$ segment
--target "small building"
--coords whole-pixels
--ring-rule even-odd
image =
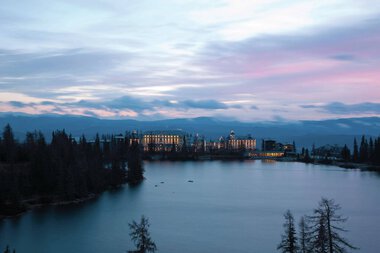
[[[193,136],[191,137],[193,138],[188,138],[189,141],[187,142],[191,143],[191,151],[196,153],[200,152],[204,152],[208,151],[209,148],[208,147],[207,142],[205,138],[205,136],[202,136],[197,133]]]
[[[117,144],[118,143],[124,143],[125,141],[125,136],[121,135],[123,134],[117,134],[119,135],[115,135],[114,138]]]
[[[316,159],[323,160],[323,159],[332,160],[338,160],[342,158],[342,153],[343,147],[336,145],[325,145],[317,148],[313,148],[311,156]]]
[[[262,151],[273,151],[278,150],[278,146],[275,140],[269,139],[267,140],[263,139],[262,142]]]
[[[283,150],[286,152],[296,152],[295,147],[295,145],[293,144],[284,144],[283,146]]]
[[[140,136],[136,130],[133,130],[132,132],[128,134],[129,140],[129,144],[132,145],[132,143],[140,143],[141,141],[141,133]]]
[[[223,150],[227,148],[227,146],[225,138],[222,136],[221,136],[218,141],[216,147],[217,145],[217,149],[219,150]]]

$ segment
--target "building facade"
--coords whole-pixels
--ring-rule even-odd
[[[142,141],[143,148],[144,152],[177,152],[181,150],[183,142],[184,133],[180,131],[151,131],[143,134]]]
[[[226,140],[226,148],[229,150],[255,150],[256,148],[256,139],[252,138],[251,135],[243,136],[236,136],[234,131],[232,129],[229,135]]]

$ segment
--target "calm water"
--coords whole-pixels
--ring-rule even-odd
[[[86,253],[123,252],[133,248],[128,235],[129,231],[128,223],[144,214],[150,218],[152,236],[161,252],[171,253],[202,252],[253,252],[264,253],[275,252],[282,232],[283,214],[286,209],[291,209],[298,220],[301,215],[310,213],[322,196],[335,199],[342,207],[342,213],[350,218],[345,226],[350,231],[346,236],[352,243],[361,248],[358,252],[371,253],[378,253],[380,248],[380,179],[379,174],[354,170],[346,170],[334,167],[307,165],[300,163],[282,163],[255,161],[233,162],[206,161],[208,162],[157,162],[145,164],[147,178],[141,186],[134,188],[125,187],[117,191],[105,193],[95,200],[83,204],[60,207],[50,207],[34,210],[18,218],[0,221],[0,250],[8,243],[17,248],[17,253],[74,252]]]

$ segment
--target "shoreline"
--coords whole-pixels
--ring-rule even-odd
[[[79,204],[96,198],[100,196],[101,193],[97,194],[93,193],[89,193],[88,196],[71,200],[58,200],[58,199],[54,201],[46,203],[42,202],[33,203],[34,201],[38,201],[41,197],[32,199],[23,200],[21,201],[21,205],[23,206],[22,210],[14,214],[8,215],[0,214],[0,221],[3,219],[11,218],[15,218],[21,216],[31,210],[44,207],[53,206],[61,206],[73,204]]]
[[[361,163],[346,162],[338,161],[331,161],[327,162],[322,160],[318,161],[304,162],[306,161],[298,160],[298,162],[301,162],[306,164],[323,165],[334,166],[346,169],[358,169],[362,171],[369,171],[376,172],[380,172],[380,165],[367,164]]]

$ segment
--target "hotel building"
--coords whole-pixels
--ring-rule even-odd
[[[244,136],[236,136],[234,131],[232,129],[230,133],[230,134],[226,139],[225,145],[228,150],[255,150],[256,148],[256,139],[252,138],[250,135]]]
[[[181,131],[150,131],[143,134],[142,141],[143,148],[144,152],[177,152],[181,150],[185,134]]]

